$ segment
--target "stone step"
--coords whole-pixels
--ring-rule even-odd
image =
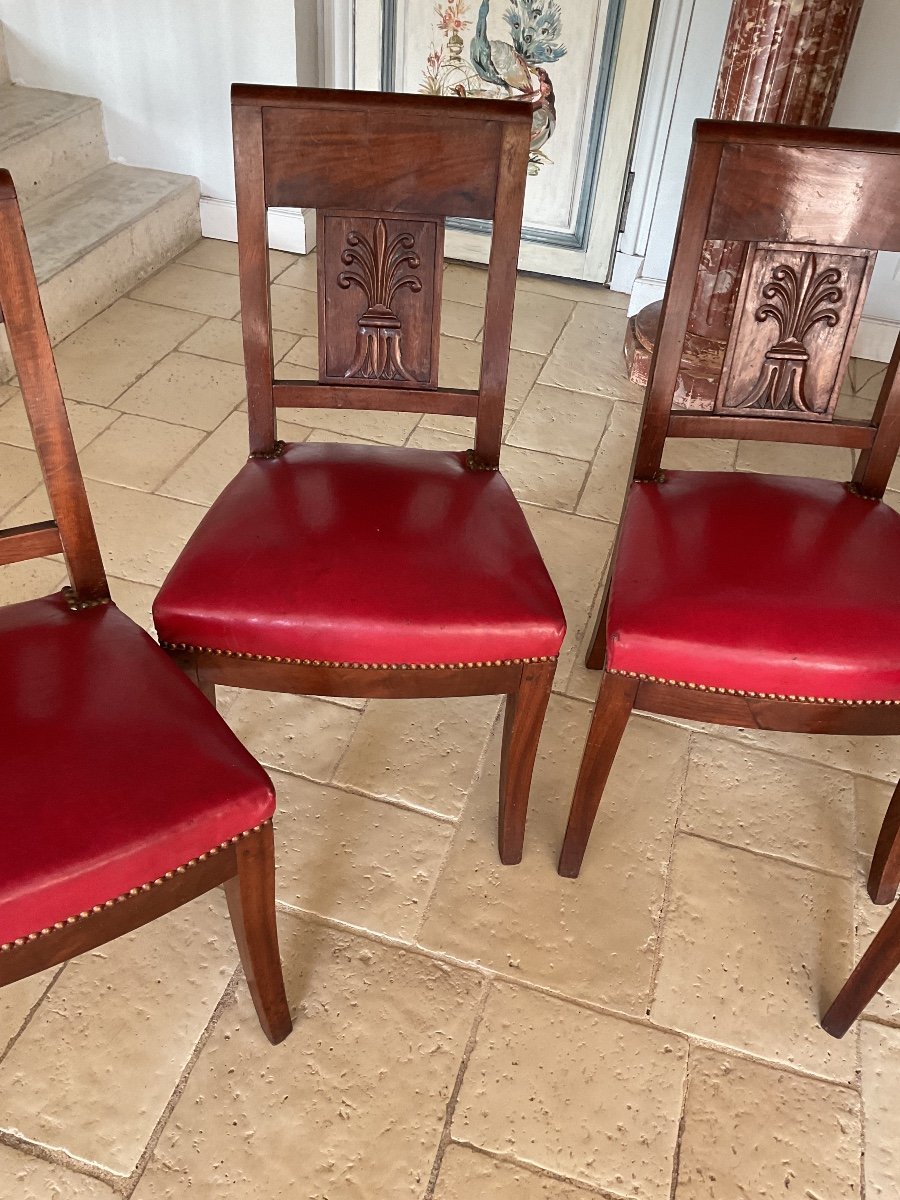
[[[52,341],[58,342],[193,243],[199,236],[199,185],[193,177],[150,169],[111,163],[25,210],[24,220]],[[0,353],[0,378],[11,378],[13,370],[4,332]]]
[[[23,209],[51,196],[62,188],[96,172],[109,161],[100,103],[97,99],[41,89],[6,84],[0,87],[0,164],[12,173]]]

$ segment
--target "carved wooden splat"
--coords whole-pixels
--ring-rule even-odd
[[[437,385],[441,278],[443,253],[443,222],[442,218],[320,210],[318,216],[319,380],[330,383],[417,387]]]
[[[874,262],[873,252],[833,247],[799,247],[774,243],[757,243],[750,246],[715,402],[715,411],[727,414],[829,421],[833,417]]]

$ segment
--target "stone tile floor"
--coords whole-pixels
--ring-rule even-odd
[[[560,880],[553,869],[597,679],[580,661],[611,546],[642,396],[622,375],[623,298],[587,286],[523,277],[517,304],[504,463],[563,597],[570,628],[543,737],[522,866],[501,869],[494,850],[499,700],[341,702],[225,691],[219,705],[241,737],[271,770],[278,789],[278,887],[283,955],[296,1032],[277,1049],[265,1043],[248,1002],[220,895],[202,899],[130,937],[0,993],[0,1200],[106,1197],[283,1200],[372,1198],[722,1200],[751,1196],[827,1200],[900,1195],[900,978],[892,981],[842,1043],[820,1031],[816,1018],[883,917],[865,899],[864,872],[900,760],[900,748],[886,739],[812,738],[717,730],[637,716],[631,721],[579,881]],[[204,511],[246,454],[235,247],[204,241],[73,334],[58,349],[59,366],[116,601],[145,624],[155,588]],[[467,419],[320,410],[281,422],[282,437],[462,447]],[[315,363],[314,260],[273,253],[278,370],[299,374]],[[0,386],[0,508],[8,525],[47,514],[17,389]],[[850,451],[684,442],[666,456],[670,464],[849,475]],[[484,273],[451,264],[445,283],[443,382],[471,385],[477,371]],[[63,582],[58,561],[8,567],[0,575],[4,602],[51,590]],[[854,360],[843,408],[870,412],[883,367]]]

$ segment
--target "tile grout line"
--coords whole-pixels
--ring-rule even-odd
[[[80,1176],[84,1176],[103,1182],[118,1195],[122,1195],[122,1188],[126,1182],[125,1178],[87,1160],[78,1158],[61,1149],[51,1147],[18,1134],[0,1130],[0,1146],[4,1146],[19,1153],[26,1158],[37,1159]]]
[[[68,964],[68,960],[60,965],[38,998],[31,1007],[22,1021],[19,1027],[0,1052],[0,1065],[5,1060],[34,1018],[39,1008]]]
[[[494,1162],[513,1166],[536,1178],[566,1185],[588,1195],[598,1197],[602,1200],[633,1200],[633,1195],[612,1191],[590,1181],[566,1175],[528,1160],[521,1159],[512,1154],[507,1154],[484,1147],[464,1139],[450,1138],[450,1144],[472,1151]]]
[[[746,853],[758,858],[792,867],[801,871],[808,871],[830,878],[843,880],[855,886],[856,882],[855,866],[847,875],[836,870],[799,861],[768,851],[729,842],[713,836],[687,829],[678,829],[678,834],[683,837],[688,837],[730,850]]]
[[[122,1193],[125,1200],[129,1200],[139,1185],[167,1124],[185,1089],[195,1066],[224,1012],[235,1004],[237,986],[244,977],[239,964],[233,972],[185,1064],[177,1082],[156,1123],[135,1166],[125,1182]]]
[[[676,1200],[676,1195],[678,1190],[682,1144],[687,1118],[687,1104],[691,1075],[691,1043],[688,1042],[680,1111],[672,1162],[672,1168],[669,1200]]]
[[[483,982],[479,1000],[451,1093],[446,1104],[444,1122],[428,1183],[423,1196],[423,1200],[432,1200],[446,1151],[451,1139],[450,1132],[465,1074],[475,1047],[479,1031],[493,986],[493,981],[488,979]]]
[[[862,1030],[858,1021],[858,1031],[856,1037],[856,1066],[859,1097],[859,1119],[860,1131],[859,1154],[859,1188],[860,1200],[866,1200],[866,1174],[865,1170],[866,1148],[866,1114],[865,1095],[863,1090],[862,1057]],[[856,925],[854,921],[854,955],[856,952]]]

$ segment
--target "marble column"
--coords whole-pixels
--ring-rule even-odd
[[[828,125],[846,63],[863,0],[733,0],[711,113],[714,118],[819,125]],[[738,243],[708,242],[705,247],[685,345],[680,384],[680,400],[688,406],[706,407],[714,395],[744,262],[745,247]],[[631,380],[645,384],[662,305],[657,301],[629,319],[624,349]]]

